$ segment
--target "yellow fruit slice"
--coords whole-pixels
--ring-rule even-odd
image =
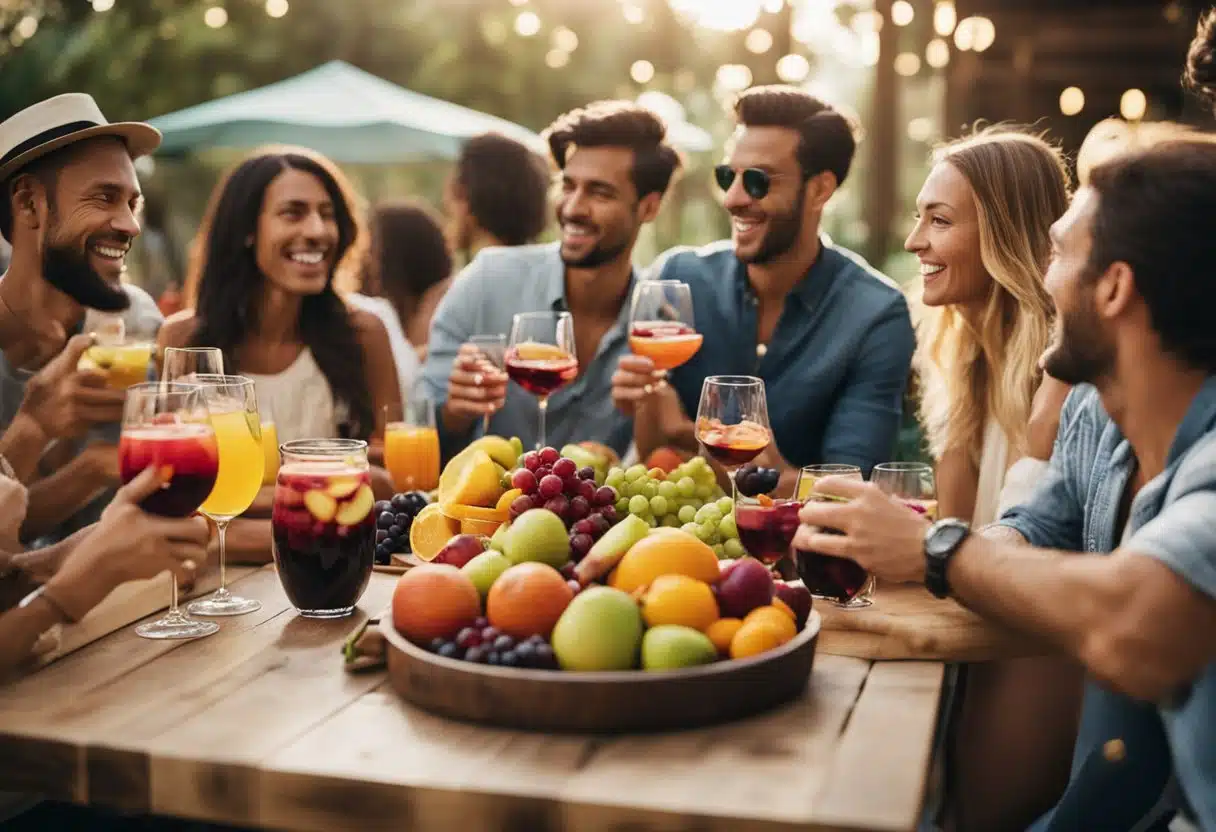
[[[330,496],[340,500],[345,498],[354,493],[359,488],[360,482],[357,478],[344,477],[333,479],[325,490]]]
[[[464,474],[465,468],[478,449],[472,447],[468,447],[453,457],[443,469],[440,475],[438,490],[440,501],[444,501],[444,496],[451,493]]]
[[[485,451],[476,449],[468,460],[460,477],[453,485],[449,493],[441,491],[439,503],[447,505],[458,505],[488,507],[495,506],[504,491],[501,482],[501,474],[499,468]]]
[[[373,491],[369,485],[363,484],[351,499],[342,505],[336,513],[336,521],[343,526],[354,526],[364,521],[372,510],[375,502]]]
[[[503,521],[495,520],[488,520],[472,518],[465,518],[460,520],[460,532],[463,534],[484,535],[491,538]]]
[[[509,517],[509,511],[490,508],[453,503],[442,505],[443,513],[450,518],[458,520],[474,520],[482,522],[492,522],[496,524],[506,522]]]
[[[322,490],[311,490],[304,495],[304,504],[315,519],[324,523],[330,522],[334,518],[337,507],[337,501]]]
[[[438,504],[429,504],[415,518],[411,526],[409,538],[412,551],[420,560],[431,561],[451,538],[460,532],[460,522],[445,515]]]
[[[471,443],[469,447],[483,450],[499,465],[508,470],[516,467],[517,460],[519,455],[510,441],[500,436],[491,435],[482,437]]]
[[[499,499],[495,507],[496,510],[505,513],[509,513],[509,509],[514,500],[523,494],[522,490],[517,488],[512,488],[504,493]]]

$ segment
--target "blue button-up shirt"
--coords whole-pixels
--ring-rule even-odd
[[[758,303],[747,276],[746,265],[735,256],[729,240],[697,249],[676,249],[652,270],[662,279],[679,280],[691,285],[696,328],[705,336],[702,346],[693,359],[671,373],[671,381],[689,417],[695,420],[704,379],[711,375],[753,375],[765,380],[769,418],[779,452],[793,466],[821,463],[856,464],[866,472],[875,464],[889,460],[897,438],[915,339],[905,298],[893,282],[871,269],[857,256],[823,238],[820,257],[789,294],[764,355],[758,357]]]
[[[1007,512],[999,522],[1020,532],[1033,546],[1106,554],[1117,547],[1158,559],[1204,595],[1216,599],[1216,377],[1210,377],[1192,402],[1174,438],[1165,470],[1142,488],[1132,502],[1126,533],[1116,527],[1121,501],[1136,464],[1132,448],[1103,409],[1096,390],[1084,385],[1069,395],[1062,412],[1059,432],[1047,475],[1028,502]],[[1081,828],[1131,828],[1159,812],[1172,756],[1174,775],[1204,830],[1216,829],[1216,666],[1210,664],[1182,701],[1168,708],[1139,702],[1088,682],[1069,787],[1053,814],[1036,825],[1036,829],[1072,829],[1079,818],[1085,822]],[[1103,744],[1115,738],[1125,741],[1126,759],[1112,762],[1103,757]]]
[[[432,321],[426,361],[420,381],[424,393],[439,407],[445,402],[451,368],[460,345],[476,334],[510,334],[513,316],[518,313],[565,309],[565,268],[555,244],[484,248],[454,281],[438,307]],[[632,421],[613,406],[610,381],[621,356],[627,349],[630,304],[623,303],[615,325],[604,334],[594,356],[579,356],[580,377],[549,397],[546,427],[548,444],[559,448],[568,443],[589,440],[600,441],[623,455],[632,440]],[[491,419],[490,433],[520,437],[525,448],[534,447],[538,438],[539,417],[537,397],[510,381],[505,404]],[[456,436],[444,430],[440,419],[441,448],[445,460],[465,446],[482,431],[482,420],[478,418],[470,432]]]

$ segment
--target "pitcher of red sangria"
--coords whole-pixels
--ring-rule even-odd
[[[276,483],[272,518],[274,562],[286,596],[303,617],[332,618],[351,615],[368,584],[374,563],[375,537],[374,497],[370,482],[367,442],[348,439],[307,439],[288,442],[280,446],[281,461]]]

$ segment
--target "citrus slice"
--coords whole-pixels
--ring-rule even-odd
[[[413,554],[423,561],[432,561],[450,538],[460,533],[460,522],[445,515],[438,504],[429,504],[414,519],[410,529],[409,540]]]
[[[465,518],[460,521],[460,530],[461,534],[483,535],[490,538],[496,532],[503,521],[471,518]]]
[[[459,478],[452,486],[451,491],[441,491],[440,504],[457,505],[488,507],[496,505],[504,490],[501,483],[501,476],[499,468],[485,451],[477,449],[467,461]]]
[[[448,518],[456,520],[474,520],[484,522],[500,523],[505,522],[509,519],[509,513],[506,509],[488,508],[457,503],[442,504],[442,511]]]
[[[509,512],[509,509],[514,500],[523,494],[523,490],[516,488],[512,488],[504,493],[499,499],[495,507],[497,511],[505,513]]]

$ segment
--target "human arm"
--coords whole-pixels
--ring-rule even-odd
[[[825,426],[820,455],[823,462],[858,465],[866,477],[874,465],[888,460],[897,438],[901,420],[903,395],[908,381],[915,339],[906,304],[901,297],[892,301],[878,318],[871,323],[853,362],[846,375],[843,386]]]
[[[940,516],[947,517],[970,518],[974,515],[979,481],[979,470],[965,448],[955,447],[943,452],[935,467],[934,476]]]
[[[1037,483],[1045,474],[1052,454],[1061,421],[1063,406],[1073,388],[1045,374],[1032,402],[1027,431],[1027,442],[1026,455],[1014,461],[1006,472],[999,500],[999,510],[1003,512],[1029,498]]]
[[[117,448],[110,443],[94,443],[56,470],[29,486],[29,506],[22,530],[23,539],[30,540],[48,533],[87,506],[104,491],[119,484]]]

